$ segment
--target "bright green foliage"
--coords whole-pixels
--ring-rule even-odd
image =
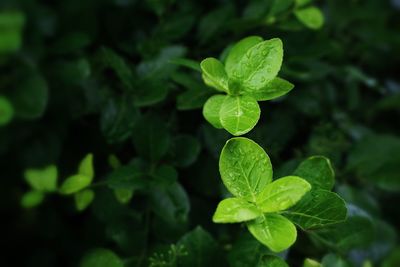
[[[34,190],[42,192],[53,192],[57,190],[57,183],[58,173],[57,168],[55,165],[52,165],[48,166],[43,169],[29,169],[25,170],[24,175],[26,181],[31,187]]]
[[[256,267],[289,267],[289,265],[281,258],[277,256],[271,255],[264,255],[261,260]]]
[[[213,217],[213,221],[217,223],[231,223],[247,221],[260,217],[262,213],[255,204],[248,202],[241,198],[228,198],[223,200],[219,203],[217,208]]]
[[[82,211],[86,209],[91,203],[94,199],[95,195],[94,191],[90,189],[87,189],[76,193],[74,196],[75,200],[75,204],[76,208],[78,211]]]
[[[45,196],[43,192],[33,190],[26,193],[22,196],[21,201],[20,203],[22,207],[27,208],[32,208],[39,205],[43,202]]]
[[[79,165],[78,169],[78,173],[67,178],[62,184],[59,190],[61,194],[69,195],[77,192],[89,186],[92,182],[94,177],[93,158],[93,154],[87,154],[82,160]],[[88,196],[87,199],[91,199]]]
[[[203,60],[200,65],[203,73],[203,78],[205,82],[208,86],[213,87],[220,91],[224,92],[228,92],[228,77],[225,70],[223,65],[221,62],[214,58],[208,58],[204,60]]]
[[[290,247],[296,241],[297,233],[296,229],[293,223],[283,216],[275,213],[267,213],[262,216],[248,223],[247,226],[249,230],[258,241],[259,241],[275,252],[279,252],[284,250]]]
[[[250,139],[239,137],[237,138],[233,138],[227,141],[221,153],[219,163],[219,168],[222,180],[229,191],[235,196],[243,198],[249,201],[256,202],[256,197],[272,180],[272,166],[269,158],[265,151],[260,146]]]
[[[318,262],[312,259],[306,258],[303,263],[303,267],[322,267],[322,265]]]
[[[248,228],[254,237],[273,251],[278,252],[287,249],[295,242],[297,234],[295,226],[286,218],[276,212],[282,211],[294,205],[311,189],[311,185],[307,181],[295,176],[284,177],[271,183],[272,179],[272,166],[268,156],[265,152],[259,145],[247,138],[240,137],[230,139],[225,145],[221,153],[219,166],[221,177],[225,185],[230,192],[238,198],[223,199],[219,204],[212,220],[217,223],[228,223],[248,221]]]
[[[85,188],[90,185],[92,179],[84,175],[78,174],[69,177],[63,182],[60,188],[60,192],[61,194],[65,194],[67,195],[75,193]]]
[[[8,124],[12,119],[14,115],[14,111],[13,107],[11,103],[6,97],[0,96],[0,126],[2,126]]]
[[[221,62],[214,58],[207,58],[200,63],[204,82],[209,86],[219,91],[226,92],[229,96],[223,99],[222,96],[212,97],[206,102],[203,108],[203,115],[215,128],[223,128],[233,135],[237,136],[242,135],[250,131],[258,122],[260,115],[260,110],[257,101],[270,100],[288,93],[294,86],[283,79],[276,77],[281,67],[283,58],[283,48],[282,41],[277,38],[263,41],[262,37],[256,36],[251,36],[241,40],[231,48],[225,62],[225,67]]]
[[[102,248],[98,248],[93,250],[86,254],[82,260],[81,259],[80,267],[124,267],[123,261],[112,251],[107,249]]]
[[[298,202],[311,188],[311,185],[305,180],[299,177],[293,176],[289,176],[278,179],[267,185],[264,189],[257,197],[257,204],[263,212],[276,212],[288,209]]]
[[[324,22],[324,17],[321,11],[321,10],[316,7],[312,6],[308,7],[307,7],[295,10],[294,14],[300,22],[301,22],[307,27],[314,30],[318,30],[319,29],[323,26]]]
[[[219,129],[223,127],[220,121],[220,112],[222,105],[224,101],[227,96],[221,95],[214,95],[208,99],[204,105],[203,110],[203,115],[204,117],[210,124]]]
[[[229,132],[234,135],[241,135],[246,133],[250,131],[255,126],[259,119],[260,115],[260,109],[257,101],[251,97],[245,96],[229,96],[225,97],[219,112],[219,119],[222,126]]]
[[[286,94],[294,88],[294,85],[287,81],[281,78],[277,77],[273,79],[263,87],[258,90],[254,91],[249,91],[248,94],[252,97],[256,99],[258,101],[264,101],[273,99],[281,96]]]
[[[80,174],[88,177],[92,179],[93,179],[94,175],[93,158],[93,154],[90,153],[85,156],[80,163],[78,171],[78,174]]]
[[[263,41],[263,39],[259,36],[250,36],[241,40],[234,45],[229,52],[229,53],[225,61],[225,69],[227,73],[231,76],[233,73],[235,69],[248,50],[257,44]]]

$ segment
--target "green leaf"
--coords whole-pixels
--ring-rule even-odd
[[[272,180],[272,166],[269,158],[265,151],[260,146],[250,139],[241,137],[239,137],[228,140],[222,150],[219,161],[219,168],[222,180],[226,187],[234,196],[241,197],[249,201],[256,202],[256,197]]]
[[[91,204],[94,199],[95,195],[94,191],[90,189],[87,189],[76,193],[74,196],[76,209],[79,211],[83,211],[84,210]]]
[[[229,96],[225,98],[222,104],[219,115],[221,124],[227,131],[233,135],[237,136],[242,135],[252,130],[257,123],[260,117],[260,108],[257,102],[254,98],[247,96]]]
[[[262,212],[253,204],[243,199],[239,198],[230,198],[222,200],[219,204],[213,216],[213,222],[218,223],[231,223],[247,221],[254,219],[262,215]]]
[[[54,165],[50,165],[42,169],[27,169],[24,173],[24,175],[25,179],[32,189],[42,192],[52,192],[56,191],[57,187],[57,182],[58,174],[57,167]]]
[[[63,183],[60,188],[60,193],[63,194],[67,195],[75,193],[85,188],[91,184],[92,180],[93,179],[89,177],[81,174],[77,174],[67,178]]]
[[[80,163],[78,170],[78,174],[84,175],[92,179],[94,178],[93,158],[93,154],[91,152],[84,157]]]
[[[305,180],[295,176],[287,176],[274,181],[266,186],[257,197],[257,204],[260,209],[264,212],[275,212],[285,210],[293,206],[311,189],[311,185]]]
[[[283,45],[281,40],[277,38],[264,41],[253,46],[248,50],[233,70],[229,78],[239,82],[244,90],[248,93],[254,92],[259,90],[266,86],[270,81],[276,77],[281,67],[283,56]]]
[[[114,190],[114,194],[117,199],[121,204],[125,204],[129,203],[129,202],[133,196],[134,192],[134,190],[133,189],[117,188],[115,189]]]
[[[27,208],[32,208],[39,205],[43,202],[45,196],[43,192],[33,190],[26,193],[22,196],[21,201],[20,203],[22,207]]]
[[[232,76],[234,70],[248,50],[255,45],[263,41],[263,38],[259,36],[250,36],[241,40],[234,45],[229,52],[225,62],[225,69],[228,75],[228,76]]]
[[[346,202],[335,193],[326,190],[319,189],[311,191],[302,198],[295,206],[288,210],[283,212],[284,215],[304,230],[324,227],[328,225],[335,224],[342,222],[346,219],[347,213]]]
[[[312,259],[308,258],[306,258],[303,263],[303,267],[323,267],[320,263]]]
[[[304,24],[307,27],[314,30],[318,30],[319,29],[323,26],[324,22],[324,17],[321,11],[321,10],[316,7],[312,6],[304,8],[295,10],[294,13],[298,20]]]
[[[219,129],[223,128],[220,121],[220,112],[222,105],[224,101],[227,96],[225,95],[214,95],[207,100],[203,107],[203,115],[206,120],[212,125],[216,128]]]
[[[255,220],[248,222],[247,226],[251,234],[259,241],[270,249],[275,252],[280,252],[290,247],[296,240],[297,236],[297,232],[295,226],[286,218],[281,215],[274,213],[267,213]]]
[[[313,189],[320,189],[331,190],[333,187],[335,182],[334,177],[334,171],[331,164],[330,160],[328,158],[321,156],[312,156],[302,162],[297,168],[293,174],[302,178],[308,181],[312,185]]]
[[[179,240],[178,245],[184,247],[187,252],[187,256],[183,257],[178,260],[178,267],[184,267],[188,266],[193,267],[216,266],[220,266],[219,264],[221,260],[220,250],[218,244],[210,234],[198,226],[193,230],[185,235]]]
[[[214,88],[219,91],[226,92],[228,92],[228,77],[223,65],[220,61],[214,58],[205,58],[200,64],[201,69],[203,74],[203,79],[205,83],[209,86]]]
[[[6,97],[0,96],[0,126],[6,125],[7,124],[13,119],[14,113],[14,109],[11,103]]]
[[[251,91],[247,92],[250,96],[254,98],[258,101],[264,101],[273,99],[284,95],[291,91],[294,87],[295,86],[291,83],[281,78],[277,77],[268,82],[264,87],[263,87],[256,91]]]
[[[141,117],[137,122],[134,128],[133,141],[134,146],[137,152],[140,156],[155,162],[161,159],[167,153],[170,146],[171,137],[168,132],[168,128],[165,121],[160,117],[152,114],[148,114]]]
[[[102,248],[98,248],[91,251],[85,255],[81,261],[80,266],[81,267],[124,267],[124,264],[122,260],[112,251],[107,249]]]

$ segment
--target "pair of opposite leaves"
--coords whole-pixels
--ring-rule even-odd
[[[68,177],[62,184],[59,189],[59,193],[66,195],[74,194],[76,206],[78,210],[83,210],[91,203],[94,198],[94,191],[86,188],[92,183],[94,177],[93,158],[93,154],[87,154],[82,160],[79,165],[77,174]],[[24,174],[26,180],[32,190],[24,195],[21,201],[22,206],[29,208],[40,204],[43,200],[46,192],[47,193],[57,192],[58,168],[54,165],[50,165],[43,169],[27,169]]]
[[[249,132],[257,123],[260,117],[260,108],[257,101],[263,101],[273,99],[281,96],[293,89],[294,85],[287,81],[276,76],[281,68],[283,57],[283,48],[282,41],[277,38],[264,41],[260,36],[251,36],[241,40],[231,48],[227,57],[224,65],[218,60],[214,58],[206,58],[200,64],[203,80],[209,86],[221,92],[225,92],[227,94],[218,94],[209,98],[204,105],[203,110],[203,115],[207,121],[217,128],[223,128],[232,134],[237,136]]]
[[[301,164],[294,173],[301,176],[305,175],[304,179],[297,176],[288,176],[272,181],[272,166],[269,158],[265,151],[252,140],[241,137],[229,139],[221,152],[219,166],[221,177],[225,185],[234,197],[220,201],[212,220],[217,223],[225,223],[246,222],[248,229],[255,238],[275,252],[279,252],[288,248],[295,242],[297,235],[296,226],[292,223],[293,219],[301,228],[306,229],[328,225],[344,221],[347,212],[344,201],[334,193],[330,191],[334,183],[334,175],[328,159],[321,157],[312,157]],[[293,210],[287,210],[293,207],[298,207]],[[308,199],[303,202],[303,197]]]

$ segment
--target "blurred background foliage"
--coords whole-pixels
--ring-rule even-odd
[[[208,56],[224,58],[230,45],[248,35],[260,35],[266,39],[278,37],[284,41],[285,55],[281,75],[296,85],[289,95],[260,106],[263,114],[257,126],[248,136],[264,147],[271,158],[277,178],[290,173],[302,159],[312,155],[328,156],[334,164],[337,182],[334,189],[347,201],[350,212],[347,222],[330,229],[301,233],[295,245],[287,252],[280,255],[291,266],[301,266],[305,258],[312,258],[328,266],[400,266],[399,228],[400,178],[400,3],[396,0],[255,0],[251,1],[101,0],[76,1],[2,0],[0,4],[0,125],[1,185],[0,190],[4,235],[1,240],[6,257],[3,261],[4,266],[78,266],[147,266],[254,266],[268,251],[239,225],[216,225],[211,222],[211,216],[219,200],[226,195],[218,174],[218,155],[229,134],[208,125],[202,117],[201,106],[213,92],[202,83],[200,76],[191,60],[199,61]],[[51,164],[57,165],[60,181],[74,173],[78,164],[87,153],[94,153],[94,202],[83,212],[76,211],[73,199],[48,193],[39,207],[22,208],[19,201],[29,189],[23,174],[26,169],[41,169]],[[100,264],[97,255],[107,259]]]

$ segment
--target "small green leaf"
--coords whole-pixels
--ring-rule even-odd
[[[281,78],[277,77],[276,77],[265,85],[265,86],[256,91],[246,91],[246,89],[245,88],[246,93],[247,93],[258,101],[263,101],[270,100],[276,98],[277,98],[286,94],[294,88],[293,84]]]
[[[112,189],[130,189],[132,190],[146,187],[146,180],[142,178],[145,174],[134,165],[126,165],[116,169],[108,175],[106,181],[108,186]]]
[[[342,198],[341,198],[335,193],[326,190],[318,189],[311,191],[302,198],[295,206],[288,210],[283,212],[284,215],[304,230],[323,227],[328,225],[335,224],[342,222],[347,218],[347,211],[346,204]]]
[[[229,52],[225,62],[225,69],[228,75],[228,76],[232,76],[234,70],[248,50],[255,45],[263,41],[263,38],[259,36],[250,36],[241,40],[234,45]]]
[[[255,142],[247,138],[242,137],[239,137],[228,140],[222,150],[219,161],[219,168],[222,180],[226,187],[234,196],[241,197],[249,201],[256,202],[256,197],[272,179],[272,166],[269,158],[265,151]]]
[[[80,264],[80,267],[124,267],[124,264],[122,260],[112,251],[107,249],[102,248],[98,248],[91,251],[84,256]]]
[[[262,212],[253,204],[243,199],[239,198],[230,198],[222,200],[219,204],[213,216],[213,222],[218,223],[231,223],[247,221],[254,219],[262,215]]]
[[[303,267],[322,267],[322,265],[318,262],[312,259],[308,258],[306,258],[303,263]]]
[[[295,226],[286,218],[281,215],[274,213],[267,213],[258,219],[248,222],[247,226],[251,234],[259,241],[270,249],[275,252],[280,252],[290,247],[296,240],[297,236],[297,232]]]
[[[223,92],[228,92],[228,77],[225,71],[223,64],[218,60],[214,58],[205,58],[200,64],[202,70],[204,82],[209,86]]]
[[[313,156],[303,161],[296,169],[293,174],[302,178],[308,181],[312,185],[313,189],[320,189],[331,190],[333,187],[335,182],[334,177],[334,172],[330,161],[328,158],[321,156]]]
[[[93,160],[93,154],[89,153],[84,157],[80,163],[78,170],[78,174],[84,175],[90,178],[91,179],[93,179],[94,175]]]
[[[67,178],[63,183],[60,188],[60,193],[63,194],[67,195],[75,193],[85,188],[90,185],[92,180],[90,177],[81,174],[77,174]]]
[[[57,187],[57,180],[58,174],[57,167],[54,165],[50,165],[43,169],[27,169],[24,173],[24,175],[25,179],[32,189],[42,192],[52,192],[56,191]]]
[[[134,191],[133,189],[117,188],[115,189],[114,190],[114,194],[118,201],[122,204],[127,204],[131,199],[133,197]]]
[[[253,46],[248,50],[232,71],[232,74],[228,77],[240,82],[244,90],[253,92],[261,89],[267,85],[270,81],[276,77],[281,67],[283,58],[283,45],[281,40],[277,38],[264,41]]]
[[[91,203],[94,199],[95,194],[93,190],[89,189],[87,189],[76,193],[74,196],[75,200],[75,204],[76,208],[78,211],[82,211],[86,209]]]
[[[259,206],[263,212],[275,212],[285,210],[293,206],[311,189],[311,185],[305,180],[295,176],[288,176],[279,179],[267,185],[257,197],[257,202]]]
[[[321,11],[321,10],[316,7],[312,6],[304,8],[295,10],[294,13],[298,20],[302,22],[305,26],[311,29],[316,30],[320,29],[323,26],[324,22],[324,17]]]
[[[2,126],[8,124],[12,119],[14,115],[14,109],[11,103],[6,97],[0,96],[0,126]]]
[[[227,96],[225,95],[214,95],[207,100],[203,107],[203,115],[206,120],[212,125],[216,128],[219,129],[223,128],[220,121],[220,112],[222,105],[222,104]]]
[[[257,123],[260,117],[260,108],[257,102],[254,98],[247,96],[243,95],[241,96],[229,96],[225,98],[222,104],[219,115],[221,124],[227,131],[233,135],[237,136],[242,135],[250,131]]]
[[[21,202],[20,202],[22,207],[27,208],[32,208],[39,205],[43,202],[45,196],[43,192],[35,191],[29,191],[22,196]]]

